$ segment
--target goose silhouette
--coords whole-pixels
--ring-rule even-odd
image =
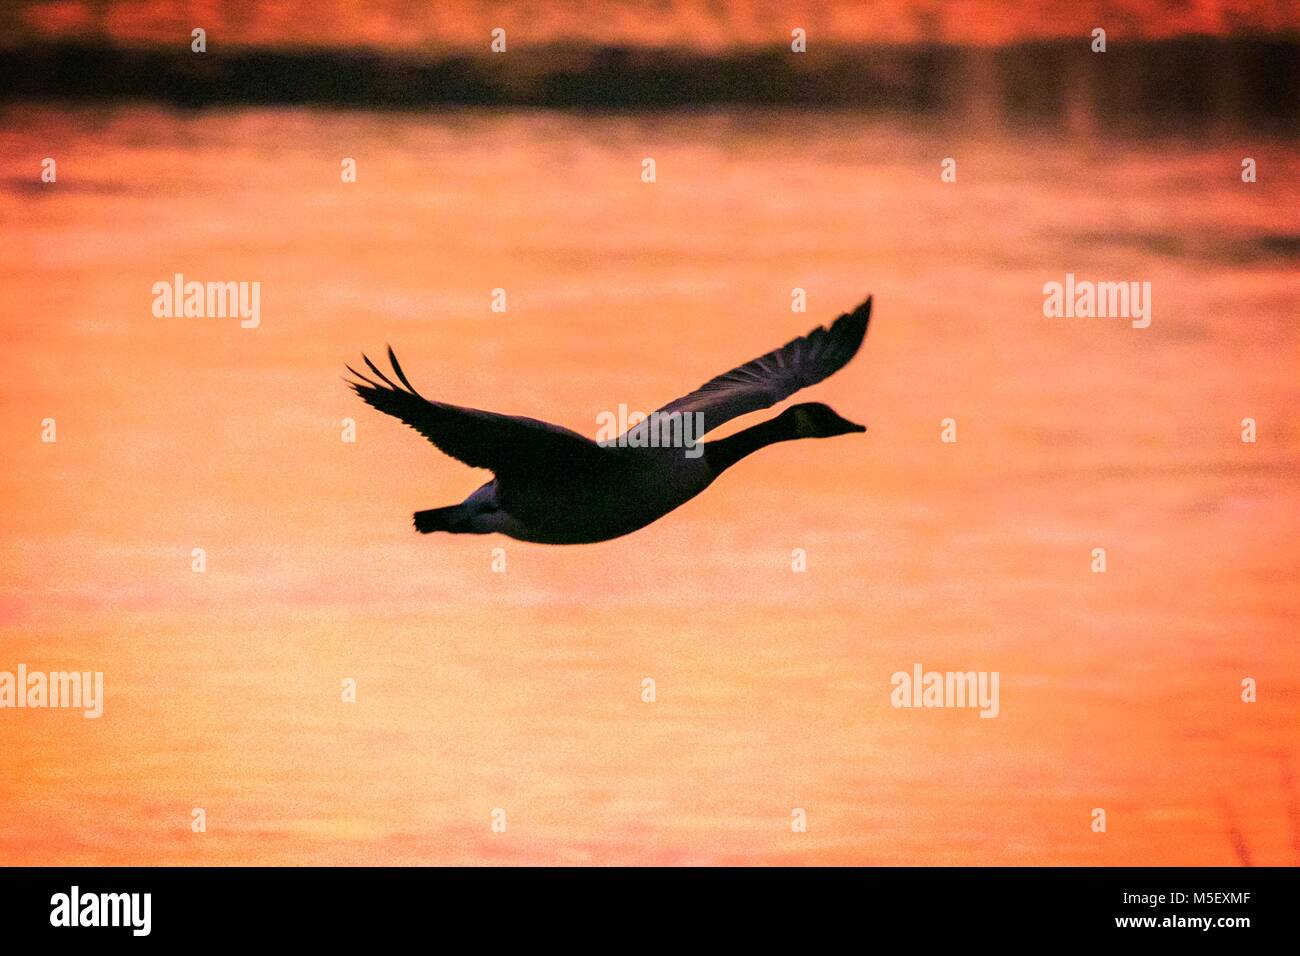
[[[390,346],[388,354],[396,384],[366,356],[362,357],[377,381],[346,366],[359,381],[347,382],[366,403],[412,427],[445,453],[473,467],[491,470],[495,477],[456,505],[419,511],[413,515],[416,531],[467,534],[499,533],[524,541],[554,544],[592,543],[621,537],[654,522],[704,491],[722,472],[756,450],[785,440],[828,437],[866,431],[820,403],[795,404],[773,418],[719,440],[703,442],[703,453],[687,454],[682,447],[649,446],[646,441],[599,443],[566,428],[533,419],[465,408],[426,399],[410,384]],[[873,300],[869,299],[833,322],[711,380],[659,410],[650,420],[680,413],[704,424],[699,436],[741,415],[770,407],[798,391],[822,381],[847,364],[857,352],[866,333]]]

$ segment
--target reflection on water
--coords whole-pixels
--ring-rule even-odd
[[[105,670],[105,717],[0,710],[0,859],[7,863],[764,862],[1262,864],[1297,862],[1294,732],[1300,695],[1297,611],[1296,244],[1300,223],[1292,142],[1063,140],[789,113],[639,117],[488,113],[390,117],[285,111],[193,115],[23,111],[0,129],[0,304],[9,365],[0,387],[4,448],[0,665]],[[418,388],[443,400],[548,418],[593,435],[600,410],[652,407],[852,306],[871,290],[878,312],[861,358],[810,394],[871,427],[866,436],[772,448],[744,462],[701,497],[641,533],[599,546],[553,549],[490,538],[414,536],[410,512],[457,501],[483,479],[359,403],[338,379],[344,362],[393,342]],[[889,676],[912,668],[1000,671],[1002,714],[891,709]],[[190,278],[262,283],[262,327],[243,331],[235,319],[154,319],[150,287],[178,272]],[[1152,282],[1153,323],[1043,317],[1041,286],[1064,277]],[[31,186],[45,156],[58,159],[58,184]],[[793,287],[807,290],[809,314],[790,314]],[[1240,182],[1241,157],[1257,159],[1259,182]],[[1242,678],[1259,681],[1259,702],[1240,703]],[[494,288],[508,290],[508,313],[488,312]],[[1090,832],[1092,808],[1108,810],[1108,833]],[[939,181],[942,158],[957,159],[957,183]],[[791,833],[791,809],[807,810],[808,833]],[[38,441],[45,417],[57,420],[57,444]],[[191,833],[192,808],[206,809],[208,833]],[[342,679],[358,681],[356,704],[339,701]],[[1245,417],[1258,421],[1258,443],[1239,440]],[[939,442],[942,419],[955,419],[958,442]],[[1096,547],[1107,549],[1108,573],[1090,573]],[[339,181],[344,157],[356,159],[357,183]],[[207,573],[191,572],[192,548],[206,549]],[[640,181],[643,158],[657,160],[657,183]],[[807,551],[807,573],[791,573],[792,549]],[[505,835],[488,827],[496,807],[508,811]],[[658,701],[641,703],[643,678],[656,680]],[[493,574],[491,548],[502,546],[508,570]]]

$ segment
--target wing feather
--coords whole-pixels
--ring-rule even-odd
[[[414,428],[443,452],[471,466],[493,470],[500,478],[514,474],[565,473],[600,467],[607,459],[607,450],[582,435],[559,426],[529,418],[510,416],[426,400],[412,386],[389,348],[389,360],[401,386],[394,384],[367,356],[362,358],[383,385],[347,366],[358,380],[347,383],[366,403]]]
[[[710,380],[695,390],[658,410],[659,414],[703,412],[706,432],[740,415],[770,407],[794,393],[825,379],[848,363],[858,351],[866,333],[873,300],[869,297],[852,312],[840,315],[829,328],[819,327],[779,348]]]

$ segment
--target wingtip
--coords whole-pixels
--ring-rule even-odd
[[[848,324],[865,323],[869,321],[872,312],[874,295],[870,295],[853,309],[840,315],[834,324],[842,322]]]
[[[419,396],[418,392],[410,382],[396,358],[395,353],[391,345],[387,345],[388,357],[392,368],[401,383],[415,395]]]
[[[840,316],[832,326],[839,326],[860,343],[869,325],[873,303],[873,295],[868,295],[866,299],[853,310]]]
[[[873,302],[873,295],[869,295],[849,316],[851,324],[855,327],[860,326],[861,331],[857,337],[859,344],[864,339],[870,324]]]
[[[377,388],[377,384],[357,371],[350,364],[345,364],[345,368],[354,376],[361,381],[359,382],[350,381],[346,378],[341,376],[342,380],[359,392],[362,387]]]

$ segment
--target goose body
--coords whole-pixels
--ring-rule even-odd
[[[496,475],[458,504],[414,513],[416,531],[473,534],[500,533],[519,540],[553,544],[593,543],[623,536],[652,523],[704,491],[728,467],[759,448],[785,440],[830,436],[866,431],[819,402],[794,405],[776,417],[721,440],[703,442],[703,448],[649,447],[644,434],[657,416],[694,415],[708,432],[737,416],[768,407],[841,369],[856,354],[865,334],[871,310],[871,298],[837,320],[716,378],[659,410],[650,419],[631,428],[617,444],[601,444],[568,429],[538,420],[469,409],[425,399],[412,387],[390,347],[388,355],[396,383],[365,357],[372,377],[348,368],[358,380],[348,384],[370,405],[409,424],[446,453],[470,465],[491,470]]]

